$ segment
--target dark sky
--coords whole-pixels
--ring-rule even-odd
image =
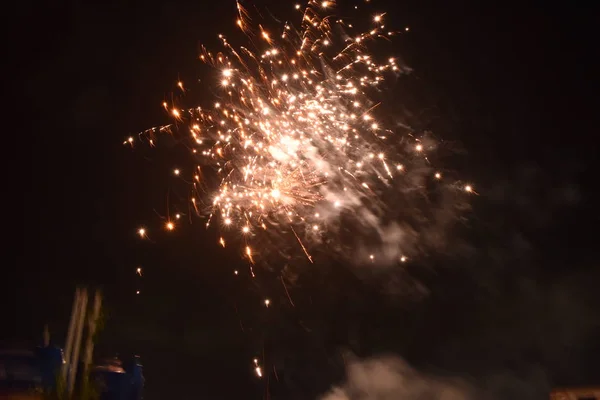
[[[362,357],[382,353],[397,354],[416,366],[452,376],[471,376],[479,384],[491,376],[508,376],[502,385],[511,386],[513,377],[543,376],[531,385],[600,383],[600,369],[592,361],[600,355],[597,343],[599,307],[595,286],[599,281],[595,242],[598,218],[594,207],[598,141],[593,124],[593,6],[478,2],[394,1],[392,5],[373,0],[375,10],[388,11],[392,20],[412,30],[397,45],[397,52],[414,70],[406,106],[415,116],[414,124],[466,149],[448,163],[477,184],[479,194],[461,241],[477,251],[468,257],[433,256],[430,265],[403,281],[419,281],[429,293],[421,298],[388,295],[381,284],[395,272],[364,278],[350,267],[329,263],[292,291],[299,306],[277,305],[266,314],[260,302],[266,292],[275,300],[287,302],[275,275],[259,287],[243,277],[233,280],[232,269],[248,269],[235,251],[217,248],[214,232],[205,232],[199,222],[172,235],[156,234],[153,243],[139,241],[134,232],[140,224],[157,225],[172,184],[170,172],[179,150],[164,148],[157,152],[131,151],[121,145],[124,137],[167,120],[160,106],[179,78],[194,79],[201,70],[196,63],[199,42],[217,45],[215,33],[234,31],[234,1],[22,2],[7,11],[8,45],[4,59],[9,90],[4,92],[5,259],[2,278],[4,314],[2,334],[6,339],[35,339],[46,321],[60,344],[63,340],[76,282],[102,287],[106,298],[107,325],[98,345],[99,354],[141,354],[147,377],[147,398],[235,398],[262,398],[265,384],[254,378],[251,359],[264,351],[285,375],[272,390],[286,398],[311,398],[327,389],[341,376],[340,349],[348,349]],[[264,2],[273,13],[287,12],[288,4]],[[144,267],[144,279],[135,276],[136,266]]]

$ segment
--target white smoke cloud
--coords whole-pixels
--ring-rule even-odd
[[[423,400],[429,399],[444,400],[457,400],[474,399],[472,391],[467,383],[460,380],[431,376],[418,371],[399,358],[391,356],[372,358],[361,361],[356,359],[348,364],[346,382],[339,386],[332,388],[330,392],[324,395],[320,400]]]
[[[414,368],[397,356],[388,355],[361,360],[355,359],[349,362],[346,369],[346,379],[344,383],[334,387],[318,400],[505,400],[518,400],[547,399],[550,388],[546,374],[539,368],[529,369],[518,374],[513,371],[497,371],[477,380],[443,376],[425,373]]]

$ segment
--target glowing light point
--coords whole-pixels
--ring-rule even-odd
[[[178,176],[180,174],[180,170],[178,169],[174,169],[173,171],[174,175]]]
[[[140,292],[138,289],[136,292],[136,295],[139,295],[140,293]]]
[[[239,274],[238,270],[234,270],[234,275],[238,275]]]
[[[374,255],[372,254],[368,257],[372,260],[374,260]]]
[[[473,189],[471,185],[466,185],[464,189],[465,191],[470,193],[473,192]]]
[[[406,256],[402,256],[400,259],[401,262],[405,262],[407,261],[407,257]]]
[[[300,4],[296,4],[295,6],[295,10],[296,8],[297,10],[301,8],[301,5]]]
[[[146,230],[143,228],[139,228],[138,231],[138,235],[143,238],[146,236]]]
[[[265,299],[264,302],[264,303],[266,307],[269,307],[270,303],[270,300],[269,299]]]
[[[136,270],[136,274],[139,274],[137,275],[142,276],[142,268],[140,267],[139,266]]]
[[[421,144],[417,144],[415,148],[416,151],[421,152],[423,150],[423,146]]]
[[[232,221],[230,218],[225,218],[224,222],[226,226],[227,225],[231,225]]]
[[[437,172],[436,174],[435,172],[435,178],[437,179],[441,179],[442,176],[441,173]]]
[[[250,228],[248,226],[244,226],[242,229],[242,232],[246,234],[250,232]]]
[[[171,222],[167,222],[166,226],[167,230],[171,231],[174,230],[175,225]]]
[[[227,69],[223,71],[223,76],[227,78],[231,77],[232,75],[232,71],[231,69]]]

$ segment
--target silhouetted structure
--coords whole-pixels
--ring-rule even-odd
[[[600,400],[600,385],[595,387],[584,387],[562,388],[557,388],[553,390],[550,395],[550,400]]]

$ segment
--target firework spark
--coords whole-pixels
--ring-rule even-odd
[[[260,367],[259,360],[256,358],[253,359],[253,360],[255,372],[258,377],[261,378],[262,378],[263,375],[261,365]]]
[[[379,188],[397,185],[414,159],[427,160],[428,145],[411,134],[411,143],[399,150],[397,136],[377,114],[381,107],[372,94],[377,91],[387,78],[408,71],[393,57],[384,57],[382,63],[368,48],[379,39],[386,39],[397,33],[385,28],[386,13],[369,17],[367,30],[356,33],[352,24],[332,17],[335,1],[317,2],[311,0],[307,6],[294,5],[301,21],[299,29],[286,22],[278,32],[269,30],[263,25],[251,26],[249,12],[238,2],[236,24],[248,37],[248,45],[234,47],[224,35],[218,35],[224,50],[215,53],[203,47],[200,60],[215,68],[219,95],[212,107],[182,108],[164,103],[164,107],[175,120],[173,124],[145,131],[152,145],[154,134],[167,131],[183,133],[200,164],[214,168],[219,176],[219,186],[209,192],[209,201],[201,191],[199,173],[193,176],[193,208],[202,214],[198,203],[208,203],[209,222],[218,221],[224,234],[237,235],[247,258],[252,264],[266,246],[260,246],[260,252],[254,250],[254,243],[297,243],[302,252],[312,263],[311,246],[328,241],[337,234],[342,216],[347,215],[360,220],[360,225],[374,225],[383,202]],[[441,179],[440,172],[431,172],[432,178]],[[170,220],[165,227],[172,230],[176,227]],[[183,175],[183,170],[173,169],[175,176]],[[472,193],[473,187],[463,186],[464,191]],[[224,248],[225,240],[220,236],[219,242]],[[140,228],[140,237],[146,233]]]

